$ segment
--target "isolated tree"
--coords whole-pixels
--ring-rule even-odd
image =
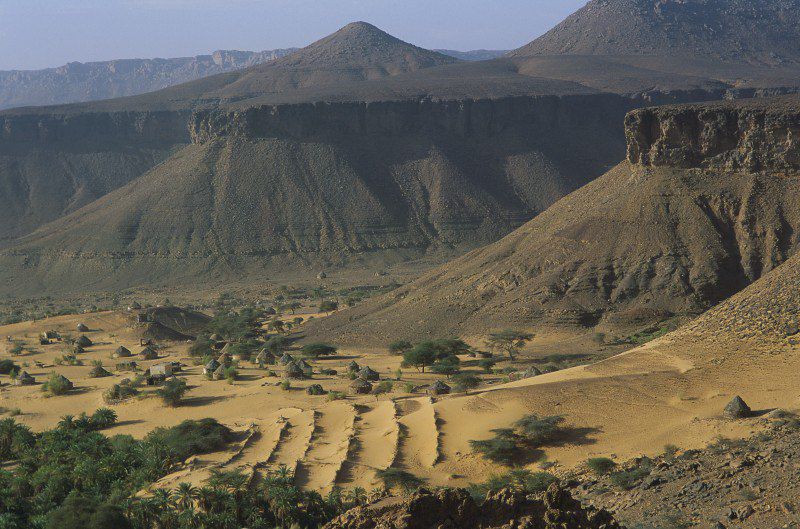
[[[453,379],[455,383],[455,387],[457,391],[462,391],[466,393],[471,389],[473,389],[479,386],[481,382],[480,378],[470,373],[459,373],[454,376]]]
[[[320,303],[319,308],[320,312],[324,312],[327,313],[332,312],[338,310],[338,302],[331,300],[325,300]]]
[[[165,405],[172,407],[179,406],[183,397],[188,390],[188,386],[184,380],[175,378],[167,381],[162,388],[161,388],[156,392],[162,399]]]
[[[516,355],[523,346],[535,336],[533,334],[515,330],[508,329],[497,333],[490,334],[489,341],[490,347],[505,352],[513,362]]]
[[[322,343],[312,343],[306,345],[302,347],[301,351],[304,356],[315,358],[318,358],[322,356],[330,356],[336,354],[337,348],[328,344]]]
[[[435,362],[437,357],[437,353],[435,348],[431,342],[424,342],[411,349],[404,352],[402,366],[412,366],[424,373],[426,366],[429,366]]]
[[[449,379],[460,371],[460,362],[457,356],[452,355],[447,357],[436,360],[431,367],[431,371],[437,374],[444,375]]]

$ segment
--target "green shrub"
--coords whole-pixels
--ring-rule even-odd
[[[328,344],[322,343],[311,343],[313,344],[308,344],[302,347],[301,351],[304,356],[312,358],[318,358],[322,356],[328,356],[335,355],[337,351],[337,348]]]
[[[329,401],[333,401],[342,400],[346,399],[346,394],[342,392],[336,391],[330,391],[327,396],[327,400]]]
[[[157,428],[145,437],[145,442],[164,447],[180,461],[194,455],[212,452],[223,449],[231,442],[235,440],[235,435],[230,429],[211,418],[197,420],[187,420],[172,428]]]
[[[405,351],[410,350],[413,346],[409,341],[403,340],[398,340],[390,344],[388,348],[390,353],[394,355],[402,355]]]
[[[518,450],[517,443],[509,437],[496,435],[494,438],[483,440],[471,440],[470,444],[473,450],[479,453],[488,460],[498,463],[509,465],[513,463]]]
[[[183,397],[188,390],[187,384],[183,379],[172,378],[174,379],[167,380],[163,386],[156,392],[162,399],[165,405],[172,407],[179,406]]]
[[[393,383],[388,380],[383,380],[374,386],[373,390],[373,394],[378,395],[389,393],[391,393],[393,389]]]
[[[132,386],[129,380],[122,380],[119,384],[115,384],[106,390],[103,394],[103,400],[108,404],[115,404],[134,396],[138,393],[138,390]]]
[[[67,379],[54,372],[42,386],[42,390],[57,396],[66,394],[72,389]]]
[[[114,410],[107,408],[99,408],[92,414],[91,419],[95,429],[104,429],[113,426],[116,422],[118,417]]]
[[[12,361],[7,359],[2,359],[4,360],[0,360],[0,374],[6,375],[10,374],[12,370],[19,370],[18,366]]]
[[[387,489],[391,490],[400,487],[404,492],[409,492],[418,488],[424,484],[424,480],[406,471],[392,467],[386,469],[377,471],[376,475],[384,484]]]
[[[508,488],[530,494],[544,492],[551,484],[559,481],[557,477],[547,472],[532,472],[526,469],[513,469],[507,473],[500,475],[492,475],[485,483],[470,487],[470,491],[474,495],[482,498],[491,493]]]
[[[283,390],[286,391],[292,390],[291,389],[291,385],[290,381],[286,380],[285,380],[281,382],[279,387]]]
[[[466,392],[479,386],[481,382],[480,378],[472,374],[468,373],[460,373],[453,377],[455,388],[458,391]]]
[[[224,369],[224,378],[231,384],[237,380],[238,376],[238,370],[233,366],[231,366]]]
[[[603,457],[589,458],[586,463],[588,468],[593,472],[598,475],[608,475],[615,469],[617,465],[614,461],[609,458]]]

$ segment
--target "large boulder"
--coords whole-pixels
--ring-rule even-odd
[[[489,496],[479,505],[465,489],[441,489],[434,492],[420,489],[407,499],[386,498],[367,506],[355,508],[328,523],[323,529],[456,529],[504,529],[508,528],[525,529],[620,529],[618,525],[607,511],[584,507],[567,492],[554,483],[542,498],[536,499],[521,492],[505,489]]]
[[[743,400],[740,396],[736,396],[725,407],[723,414],[725,418],[732,419],[739,419],[746,418],[752,415],[752,410]]]

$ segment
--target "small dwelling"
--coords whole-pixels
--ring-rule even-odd
[[[348,364],[348,372],[355,373],[357,373],[361,370],[361,366],[354,360]]]
[[[14,385],[20,386],[31,385],[35,384],[35,379],[26,371],[21,371],[18,375],[14,381]]]
[[[313,368],[309,363],[304,360],[302,360],[298,362],[299,367],[302,369],[304,376],[308,377],[309,378],[313,376]]]
[[[358,373],[359,378],[369,381],[379,381],[380,377],[379,373],[375,371],[368,366],[362,368]]]
[[[75,344],[79,346],[84,348],[92,346],[93,343],[87,336],[83,335],[76,340]]]
[[[264,349],[259,352],[255,359],[255,363],[259,365],[274,365],[276,362],[276,357],[270,352]]]
[[[140,359],[145,360],[154,360],[158,358],[158,353],[149,347],[145,347],[139,354]]]
[[[279,363],[282,365],[286,366],[295,361],[294,360],[294,359],[290,354],[286,353],[280,358]]]
[[[74,389],[74,385],[72,382],[62,375],[58,374],[57,377],[62,384],[68,389],[66,390],[70,390]]]
[[[221,380],[225,378],[225,374],[226,368],[224,365],[220,365],[213,373],[212,376],[213,380]]]
[[[57,331],[49,330],[41,333],[40,340],[43,345],[50,343],[52,341],[59,341],[62,339],[60,334]]]
[[[123,346],[121,346],[116,349],[112,355],[112,358],[127,358],[132,356],[132,354],[130,350]]]
[[[441,380],[437,380],[427,388],[428,394],[436,396],[439,395],[445,395],[451,393],[451,387],[446,384]]]
[[[294,362],[290,362],[286,367],[284,374],[284,377],[288,379],[304,379],[306,376],[304,371],[298,363]]]
[[[86,333],[84,332],[89,332],[89,327],[83,323],[81,323],[77,325],[76,330],[79,332]]]
[[[368,394],[373,390],[373,385],[369,381],[359,378],[354,381],[350,386],[351,391],[355,394]]]
[[[204,366],[203,371],[204,376],[211,376],[219,368],[221,364],[216,360],[212,359]]]
[[[173,375],[173,367],[172,363],[162,363],[160,364],[156,364],[150,367],[150,375],[153,376],[158,376],[156,375],[167,377]]]
[[[227,367],[231,365],[232,360],[231,356],[226,352],[222,352],[217,359],[217,362],[222,365]]]

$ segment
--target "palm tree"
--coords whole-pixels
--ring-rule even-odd
[[[181,482],[173,493],[172,497],[177,506],[184,510],[188,510],[193,509],[195,500],[198,498],[198,490],[189,483]]]
[[[62,416],[57,425],[57,428],[65,430],[74,428],[74,421],[75,417],[72,415],[67,414],[67,415]]]
[[[365,489],[361,487],[356,487],[346,493],[346,498],[348,502],[357,505],[361,505],[366,502],[367,497],[367,493]]]

